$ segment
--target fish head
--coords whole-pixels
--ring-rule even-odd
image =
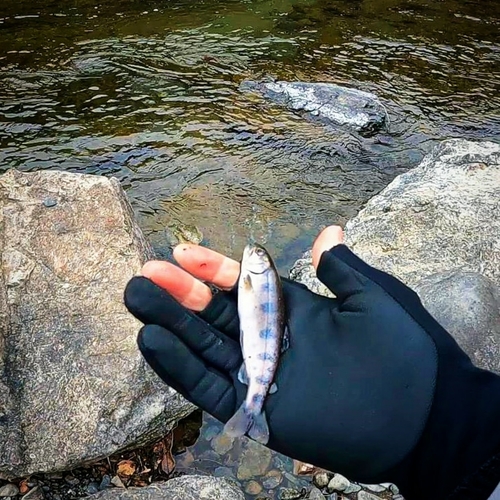
[[[246,246],[243,253],[242,268],[253,274],[262,274],[274,266],[272,260],[266,249],[262,246],[256,243],[251,243]]]

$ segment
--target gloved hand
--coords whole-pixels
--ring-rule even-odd
[[[416,294],[395,278],[368,265],[340,243],[322,254],[317,269],[317,277],[336,295],[335,299],[318,296],[302,285],[287,279],[283,283],[291,346],[282,355],[276,377],[278,392],[267,396],[265,406],[270,432],[269,447],[286,455],[366,483],[395,482],[406,499],[444,500],[467,478],[467,488],[478,487],[482,493],[476,496],[470,492],[462,498],[487,498],[500,480],[498,467],[489,468],[489,477],[481,476],[480,483],[472,475],[500,450],[500,377],[475,367],[454,340],[425,310]],[[188,310],[162,288],[145,277],[135,277],[128,284],[125,294],[125,305],[144,325],[138,336],[139,347],[148,363],[164,381],[190,401],[225,423],[240,406],[248,388],[236,379],[242,360],[239,344],[236,288],[216,294],[205,309],[197,313]]]

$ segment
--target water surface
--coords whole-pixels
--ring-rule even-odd
[[[197,225],[205,235],[204,243],[238,258],[248,235],[258,238],[273,251],[283,272],[309,243],[322,225],[345,222],[397,175],[416,165],[439,140],[452,137],[498,140],[500,97],[499,5],[493,1],[452,1],[340,0],[184,1],[116,1],[107,3],[91,0],[67,2],[3,0],[0,13],[0,167],[26,170],[57,169],[119,177],[130,198],[142,227],[160,251],[166,249],[165,227],[179,222]],[[390,131],[382,137],[363,138],[341,129],[314,124],[256,95],[239,91],[241,80],[264,78],[332,82],[374,92],[385,103],[391,118]]]

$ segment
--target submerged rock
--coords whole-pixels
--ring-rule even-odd
[[[237,474],[238,479],[243,480],[249,479],[265,475],[270,465],[272,457],[272,453],[270,449],[252,440],[246,440],[245,446],[238,469]]]
[[[355,89],[343,87],[330,83],[315,83],[293,82],[263,82],[245,81],[240,86],[241,90],[254,90],[262,93],[265,97],[294,111],[304,111],[310,116],[330,124],[349,127],[364,135],[370,135],[387,126],[388,122],[387,111],[376,95]]]
[[[240,488],[232,481],[222,478],[194,475],[188,475],[171,479],[165,482],[159,482],[147,487],[131,487],[126,490],[120,489],[115,489],[107,490],[91,496],[90,499],[101,500],[217,500],[245,500],[244,495]]]
[[[123,303],[123,291],[128,281],[153,254],[134,220],[132,210],[117,180],[104,177],[53,171],[26,173],[10,170],[0,178],[0,246],[2,257],[0,280],[0,409],[0,477],[8,478],[72,468],[88,461],[106,456],[126,447],[158,438],[170,430],[174,422],[190,413],[195,408],[161,381],[144,361],[136,345],[136,337],[142,324],[129,314]]]

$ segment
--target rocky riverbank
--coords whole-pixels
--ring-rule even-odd
[[[0,424],[0,497],[33,500],[66,500],[75,498],[159,500],[165,498],[219,500],[258,499],[401,500],[396,484],[361,485],[332,471],[296,478],[287,469],[290,465],[273,452],[245,438],[243,443],[228,442],[215,426],[209,439],[206,434],[208,459],[217,464],[210,475],[195,473],[189,443],[176,450],[172,433],[179,420],[193,413],[194,407],[158,380],[137,352],[135,340],[140,325],[126,312],[121,297],[126,282],[153,253],[134,220],[128,201],[117,181],[99,177],[56,172],[23,173],[12,170],[0,177],[0,202],[2,263],[0,305],[3,337],[0,346],[0,407],[5,408]],[[452,140],[443,142],[414,169],[398,177],[345,226],[346,243],[367,262],[392,273],[417,290],[426,306],[457,340],[479,366],[500,372],[500,203],[500,144]],[[320,294],[332,295],[315,277],[308,252],[293,267],[289,275]],[[238,467],[232,465],[231,454],[238,458]]]

